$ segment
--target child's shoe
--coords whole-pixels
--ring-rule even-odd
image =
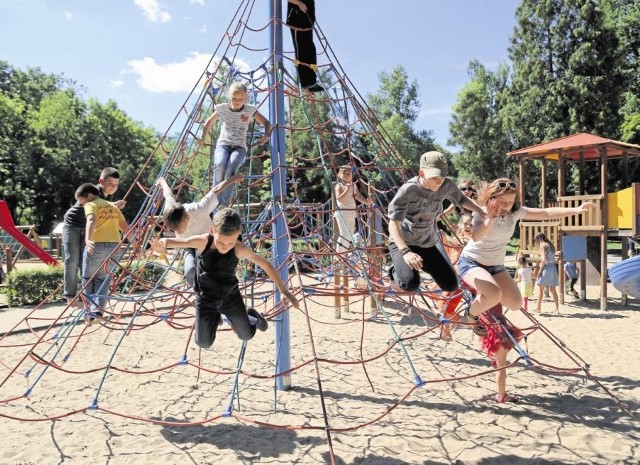
[[[254,309],[250,307],[247,311],[247,314],[255,318],[256,319],[256,323],[255,324],[257,329],[264,332],[268,329],[268,324],[267,320],[263,317],[263,315],[258,312]]]

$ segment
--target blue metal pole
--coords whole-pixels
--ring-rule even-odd
[[[285,283],[288,279],[288,267],[282,266],[286,261],[289,250],[289,244],[282,204],[286,195],[286,154],[284,126],[285,121],[283,85],[280,70],[283,66],[282,19],[282,0],[270,0],[270,17],[274,19],[270,27],[271,38],[270,42],[271,62],[271,68],[269,72],[269,80],[271,91],[269,102],[270,121],[274,127],[270,137],[272,177],[271,182],[273,201],[272,213],[274,220],[272,227],[273,235],[273,253],[274,265],[280,269],[280,277]],[[276,386],[278,390],[287,390],[291,388],[291,377],[288,372],[291,368],[290,351],[290,316],[288,311],[282,313],[275,321],[276,375],[287,372],[276,378]],[[279,303],[281,299],[280,293],[276,289],[275,304]]]

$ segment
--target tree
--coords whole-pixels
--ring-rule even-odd
[[[622,94],[624,90],[624,81],[621,69],[621,56],[616,33],[596,0],[523,0],[516,12],[517,26],[511,40],[509,52],[513,70],[511,85],[501,113],[513,147],[519,148],[580,132],[588,132],[616,139],[620,136]],[[537,187],[532,183],[527,183],[529,197],[537,197]],[[537,172],[530,163],[531,169],[526,174],[527,179],[534,180]],[[594,169],[586,173],[588,183],[599,174]],[[555,175],[555,166],[549,172],[550,178]]]
[[[623,82],[620,65],[621,61],[616,33],[605,21],[605,16],[595,0],[523,0],[516,12],[517,26],[512,38],[509,53],[513,69],[512,85],[503,113],[515,146],[522,147],[579,132],[592,132],[602,136],[615,138],[619,137],[621,99]]]
[[[447,144],[459,146],[461,150],[454,158],[454,164],[462,178],[484,180],[490,180],[503,176],[515,177],[517,173],[517,164],[505,154],[513,148],[505,131],[501,113],[506,92],[508,91],[508,66],[500,65],[495,72],[488,71],[482,64],[474,60],[468,65],[468,72],[471,79],[458,94],[456,102],[453,107],[451,120],[449,125],[451,137]]]
[[[368,104],[378,122],[378,130],[393,143],[409,170],[415,170],[419,162],[420,155],[425,152],[436,148],[432,131],[417,131],[415,125],[421,106],[418,96],[419,88],[416,80],[410,81],[406,70],[401,66],[396,66],[390,73],[380,72],[379,77],[380,85],[377,93],[367,95]]]
[[[92,99],[85,103],[78,94],[78,87],[71,81],[60,76],[43,74],[39,69],[18,70],[0,61],[0,177],[0,196],[7,201],[16,222],[37,224],[40,232],[49,232],[56,221],[62,221],[63,214],[74,202],[73,196],[76,187],[84,182],[96,182],[100,171],[107,166],[117,166],[121,175],[121,185],[126,188],[138,180],[143,184],[151,185],[161,160],[153,160],[154,166],[144,165],[157,138],[153,131],[132,120],[111,101],[104,104]],[[139,189],[134,189],[129,197],[125,212],[130,218],[137,212],[145,196]],[[143,166],[147,169],[142,177],[136,178]]]

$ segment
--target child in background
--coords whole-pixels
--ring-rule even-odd
[[[102,310],[105,306],[109,290],[110,276],[114,266],[114,252],[121,241],[120,232],[124,233],[125,237],[129,236],[132,232],[120,209],[110,202],[100,197],[100,193],[97,187],[89,183],[84,183],[76,190],[75,198],[84,208],[86,219],[85,248],[83,257],[82,280],[89,316],[86,322],[90,323],[97,316],[102,316]]]
[[[518,259],[518,267],[515,279],[521,294],[524,300],[523,305],[526,311],[528,308],[528,301],[533,295],[533,286],[532,273],[533,271],[525,255],[521,255]]]
[[[356,228],[357,207],[356,200],[370,206],[373,202],[362,195],[353,181],[353,171],[352,167],[348,165],[340,166],[337,177],[338,181],[335,185],[334,189],[336,204],[336,209],[335,216],[339,231],[339,235],[337,247],[337,252],[343,252],[351,248],[351,244],[354,239]]]
[[[577,291],[574,288],[579,276],[579,272],[575,262],[568,261],[564,263],[564,270],[567,278],[567,282],[565,284],[565,292],[572,295],[577,298],[579,295]]]
[[[559,313],[559,302],[556,288],[559,284],[557,265],[555,258],[555,248],[551,242],[544,233],[537,233],[534,237],[534,242],[540,249],[541,262],[540,263],[540,271],[537,276],[536,283],[539,287],[538,294],[538,299],[536,311],[541,314],[541,308],[544,288],[548,288],[553,299],[555,309],[555,313]]]
[[[78,291],[79,280],[78,275],[82,276],[83,253],[85,246],[86,219],[83,205],[77,201],[64,215],[62,238],[64,254],[64,296],[69,304],[74,299]],[[98,196],[106,200],[111,201],[119,186],[119,173],[116,168],[108,167],[101,171],[97,186]],[[124,208],[126,201],[118,200],[113,204],[120,209]],[[77,307],[83,307],[79,299],[74,302]]]
[[[271,125],[267,118],[257,111],[257,107],[247,104],[247,89],[244,83],[235,81],[229,87],[229,103],[223,103],[216,105],[214,111],[206,121],[201,136],[197,141],[199,145],[203,145],[205,137],[211,130],[215,122],[220,119],[222,123],[214,154],[214,164],[213,185],[216,186],[235,175],[238,169],[245,160],[247,149],[247,134],[249,125],[254,119],[264,126],[265,132],[259,143],[266,143],[269,139],[269,134],[271,130]],[[232,188],[230,187],[218,193],[219,204],[223,206],[228,206],[232,196]]]

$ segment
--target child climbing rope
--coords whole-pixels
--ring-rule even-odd
[[[215,106],[214,111],[206,121],[201,136],[197,141],[199,145],[203,145],[205,137],[211,130],[215,122],[220,119],[222,123],[214,152],[214,164],[213,185],[215,186],[233,177],[245,160],[247,149],[247,134],[250,122],[254,119],[264,126],[265,134],[260,138],[260,143],[266,143],[269,139],[271,125],[267,118],[260,113],[255,106],[247,104],[247,89],[244,83],[235,81],[229,87],[229,103],[222,103]],[[233,191],[229,186],[218,194],[219,205],[229,206]]]

